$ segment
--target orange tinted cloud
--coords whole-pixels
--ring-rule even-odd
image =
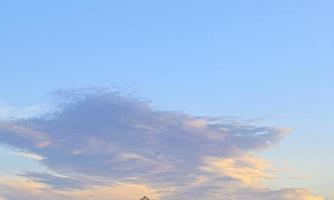
[[[1,177],[0,182],[0,190],[3,195],[7,196],[11,199],[35,199],[58,200],[82,199],[97,200],[130,200],[137,199],[141,196],[145,195],[149,196],[153,200],[159,200],[161,195],[158,191],[149,186],[143,184],[127,183],[119,183],[112,185],[96,186],[92,186],[84,188],[70,189],[66,189],[62,190],[50,188],[48,185],[34,181],[22,178],[9,178]]]

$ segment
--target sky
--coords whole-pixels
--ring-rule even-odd
[[[195,0],[143,1],[98,0],[94,1],[29,1],[1,0],[0,6],[0,200],[48,199],[53,200],[84,199],[98,200],[122,198],[128,200],[147,195],[153,200],[182,200],[187,199],[234,200],[238,199],[273,200],[334,200],[333,190],[334,176],[331,169],[334,165],[333,146],[334,93],[332,87],[334,79],[334,38],[334,2],[327,0],[312,1],[308,0],[199,1]]]

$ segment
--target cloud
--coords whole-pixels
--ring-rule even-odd
[[[93,89],[95,90],[74,90],[57,92],[58,100],[53,112],[26,119],[20,119],[0,122],[0,143],[31,153],[28,155],[38,155],[38,161],[49,169],[53,173],[33,173],[28,170],[22,176],[26,179],[42,185],[53,191],[72,191],[69,193],[61,192],[63,196],[81,199],[73,194],[81,194],[89,196],[90,192],[97,190],[102,193],[105,187],[114,187],[118,184],[125,186],[143,185],[152,188],[159,188],[155,197],[163,199],[182,199],[189,197],[196,199],[193,194],[200,193],[196,196],[212,197],[210,199],[221,199],[220,195],[225,193],[237,200],[242,195],[257,197],[267,196],[269,200],[276,200],[274,195],[286,193],[286,191],[271,191],[261,184],[262,180],[269,177],[265,161],[251,155],[255,152],[264,150],[276,145],[290,129],[255,125],[232,119],[212,117],[194,116],[178,112],[161,111],[152,109],[148,102],[105,90]],[[89,199],[103,199],[103,196]],[[298,195],[298,190],[290,189]],[[281,199],[290,199],[283,195]]]
[[[95,186],[77,189],[63,190],[52,189],[48,185],[30,180],[21,178],[13,179],[6,178],[4,177],[0,177],[0,192],[4,195],[3,199],[6,199],[6,197],[11,200],[41,199],[50,200],[71,200],[75,199],[112,200],[116,200],[120,199],[127,200],[138,199],[138,197],[144,194],[150,195],[154,199],[160,199],[159,195],[154,189],[147,186],[139,184],[119,183],[113,185]]]
[[[293,175],[294,176],[290,176],[289,178],[295,180],[299,180],[304,181],[309,179],[311,178],[307,176]]]
[[[0,120],[16,119],[23,118],[29,118],[34,116],[38,114],[41,114],[46,112],[51,109],[45,105],[32,106],[23,108],[17,108],[10,106],[1,104],[1,101],[0,104]]]
[[[220,158],[210,157],[205,159],[205,164],[200,168],[205,172],[216,175],[216,176],[227,177],[240,181],[244,184],[249,185],[255,187],[259,185],[262,180],[266,179],[271,178],[266,171],[268,167],[268,163],[261,159],[252,155],[242,155],[244,156],[233,158]]]
[[[203,164],[200,168],[200,170],[205,173],[200,173],[188,187],[184,187],[181,196],[174,196],[174,199],[213,199],[217,200],[221,199],[228,200],[246,200],[250,199],[261,200],[323,200],[324,198],[320,196],[313,196],[309,190],[302,188],[285,188],[277,190],[272,190],[268,188],[263,184],[263,180],[274,178],[269,174],[273,171],[269,169],[269,164],[264,160],[253,155],[248,154],[237,157],[223,158],[208,157],[203,160]]]

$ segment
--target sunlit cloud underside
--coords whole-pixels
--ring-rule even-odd
[[[268,179],[274,179],[270,164],[255,154],[275,146],[290,130],[286,128],[268,127],[230,118],[194,116],[178,112],[161,111],[152,109],[147,101],[102,89],[60,91],[56,93],[55,109],[48,113],[23,119],[1,120],[0,125],[0,142],[5,146],[23,151],[22,155],[35,160],[48,169],[45,173],[29,169],[13,177],[0,177],[0,200],[11,200],[41,199],[52,200],[88,199],[93,200],[135,200],[144,195],[148,196],[153,200],[183,200],[188,199],[227,200],[320,200],[324,198],[315,196],[306,188],[283,188],[276,190],[269,189],[263,182]]]

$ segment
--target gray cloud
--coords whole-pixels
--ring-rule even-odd
[[[27,172],[24,176],[39,182],[43,182],[55,188],[71,188],[110,183],[117,181],[128,181],[158,185],[166,185],[177,189],[170,197],[181,199],[189,194],[199,193],[210,195],[226,190],[216,185],[229,185],[233,183],[237,188],[247,188],[244,190],[232,190],[233,196],[229,199],[243,199],[239,195],[251,196],[267,196],[259,199],[279,199],[275,193],[281,194],[280,191],[272,191],[251,189],[229,176],[215,177],[197,187],[183,187],[196,179],[196,175],[209,176],[200,169],[203,164],[203,160],[208,157],[213,157],[222,159],[237,158],[255,151],[263,150],[277,144],[286,133],[287,129],[255,125],[232,119],[193,116],[184,113],[153,110],[148,102],[125,96],[106,90],[73,90],[57,92],[58,99],[55,111],[35,117],[27,119],[0,122],[0,143],[40,155],[43,159],[39,161],[53,172],[64,175],[61,177],[50,175]],[[219,199],[217,196],[211,199]]]

